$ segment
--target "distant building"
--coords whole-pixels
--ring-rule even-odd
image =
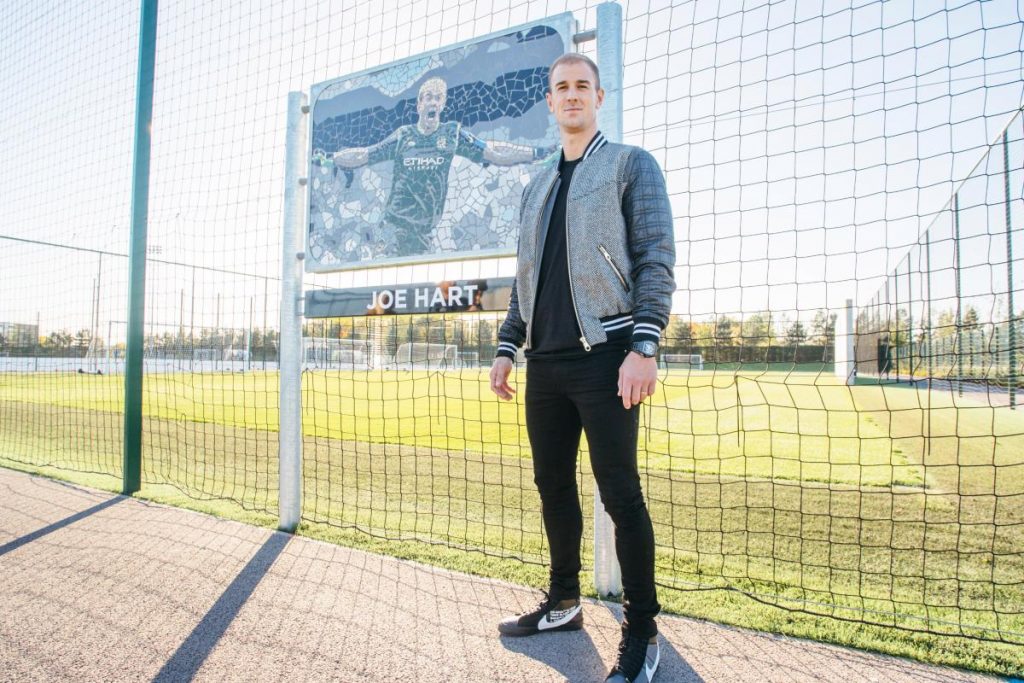
[[[34,324],[27,324],[8,322],[0,322],[0,335],[4,340],[4,347],[8,348],[17,347],[31,347],[38,343],[38,325]]]

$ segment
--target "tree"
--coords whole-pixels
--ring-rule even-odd
[[[955,336],[956,332],[956,319],[954,311],[950,310],[946,310],[939,313],[936,326],[933,333],[937,338],[946,338]]]
[[[825,347],[833,347],[835,340],[835,329],[837,317],[836,313],[829,314],[825,309],[819,309],[816,313],[812,325],[812,329],[815,338],[819,344]]]
[[[973,306],[968,306],[963,316],[961,324],[963,330],[970,331],[979,328],[980,324],[979,321],[979,315],[977,309]]]
[[[797,346],[802,344],[806,341],[808,334],[800,321],[796,320],[786,331],[786,341],[788,346]]]
[[[43,345],[48,351],[50,355],[62,355],[67,352],[71,345],[73,337],[66,331],[54,331],[49,334],[44,341]]]
[[[466,325],[463,323],[465,322],[460,316],[451,320],[452,333],[451,342],[455,344],[459,349],[461,351],[466,343],[468,335],[465,332]]]
[[[901,308],[896,308],[894,319],[888,320],[888,332],[890,345],[894,347],[901,347],[906,345],[910,342],[909,315],[907,309]]]
[[[409,331],[410,338],[406,341],[423,343],[428,342],[430,331],[430,320],[429,316],[421,315],[416,316],[412,316],[411,325]]]
[[[753,346],[757,347],[770,345],[771,339],[771,314],[767,312],[760,312],[749,316],[744,319],[741,324],[741,335],[743,346]]]
[[[702,348],[713,347],[715,344],[715,334],[716,324],[712,321],[705,321],[703,322],[695,322],[691,323],[691,336],[694,346]]]
[[[423,317],[426,321],[428,332],[426,342],[436,344],[445,344],[448,340],[446,320],[437,320],[432,316],[428,315]]]
[[[683,353],[688,352],[693,345],[693,332],[689,318],[682,316],[675,316],[671,318],[662,341],[662,346],[665,351],[671,353]]]
[[[718,346],[731,346],[734,341],[734,332],[739,326],[736,321],[728,316],[721,316],[716,320],[714,336]]]
[[[495,334],[491,323],[483,318],[477,320],[472,329],[469,339],[469,344],[475,347],[477,351],[483,352],[484,349],[491,349],[495,344]]]
[[[777,337],[777,346],[784,346],[788,345],[788,339],[786,335],[786,332],[790,327],[788,315],[781,313],[775,319],[775,324],[771,330],[772,334]]]
[[[915,341],[922,353],[924,353],[923,349],[930,337],[935,335],[930,333],[931,327],[931,320],[926,316],[922,321],[920,330],[916,336]]]

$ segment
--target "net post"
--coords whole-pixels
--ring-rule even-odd
[[[954,268],[956,303],[955,331],[956,337],[956,344],[955,348],[957,369],[956,374],[956,383],[959,397],[963,397],[963,355],[962,332],[962,307],[961,282],[960,233],[960,223],[959,196],[957,192],[954,196]]]
[[[129,495],[140,490],[141,484],[142,394],[143,373],[145,293],[149,179],[157,17],[157,0],[142,0],[139,43],[134,144],[129,269],[128,316],[126,347],[122,494]]]
[[[907,259],[907,287],[908,291],[907,298],[908,313],[907,336],[905,344],[907,351],[908,384],[914,385],[914,361],[913,308],[914,304],[913,291],[913,278],[911,256],[908,252]]]
[[[934,375],[933,361],[933,346],[932,342],[933,328],[932,292],[931,275],[931,251],[930,230],[926,230],[924,234],[925,244],[926,268],[926,282],[927,294],[925,300],[926,312],[925,323],[926,327],[925,332],[925,340],[927,351],[927,386],[929,390],[932,388],[932,383]]]
[[[1012,411],[1016,409],[1016,384],[1017,380],[1016,369],[1016,339],[1015,330],[1016,324],[1014,294],[1011,203],[1009,154],[1008,147],[1008,131],[1004,130],[1002,138],[1004,169],[1005,217],[1006,233],[1008,318],[1008,375],[1007,379],[1009,399],[1009,405]]]
[[[621,142],[623,125],[622,82],[623,58],[622,31],[622,8],[618,3],[606,2],[597,6],[597,62],[605,95],[603,105],[598,112],[598,125],[605,137],[612,142]],[[594,578],[596,592],[602,597],[622,594],[621,569],[615,552],[614,525],[605,508],[595,481],[594,490]]]
[[[834,375],[846,385],[855,385],[856,368],[855,357],[854,308],[853,299],[846,299],[844,312],[842,316],[837,317],[836,328],[834,339],[835,346],[834,355]]]
[[[301,340],[302,320],[299,306],[302,293],[302,227],[304,222],[305,148],[307,125],[306,110],[307,98],[304,92],[290,92],[288,98],[285,183],[282,231],[281,310],[279,356],[279,512],[280,518],[279,527],[282,531],[293,532],[297,527],[301,516],[302,450],[301,421]]]
[[[901,327],[900,322],[900,307],[899,264],[898,262],[892,276],[894,303],[891,308],[892,312],[888,324],[889,333],[887,351],[887,380],[891,371],[895,369],[896,384],[900,384],[900,368],[899,364],[900,356]],[[890,358],[894,355],[895,359]],[[892,350],[895,345],[895,351]]]

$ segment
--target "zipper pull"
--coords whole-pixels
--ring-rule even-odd
[[[590,352],[592,347],[591,346],[586,339],[585,335],[581,336],[580,340],[586,352]]]

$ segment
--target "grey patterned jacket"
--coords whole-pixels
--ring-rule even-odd
[[[675,249],[672,214],[662,171],[652,156],[641,148],[608,142],[599,131],[588,146],[574,172],[568,194],[566,212],[567,247],[570,288],[581,334],[580,344],[587,350],[607,340],[608,332],[632,325],[634,342],[645,339],[657,341],[668,322],[675,285],[674,279]],[[517,272],[506,318],[499,331],[498,356],[514,357],[519,346],[529,349],[534,301],[546,234],[560,179],[556,164],[538,174],[524,189],[519,215],[520,225]]]

